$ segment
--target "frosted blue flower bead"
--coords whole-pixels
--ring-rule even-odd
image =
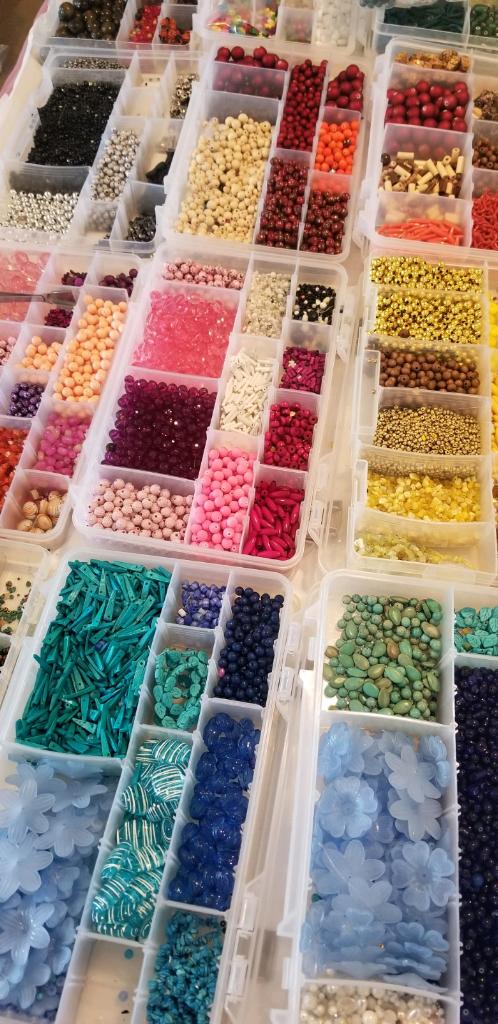
[[[317,810],[319,822],[323,829],[332,836],[339,838],[346,834],[352,838],[360,837],[368,831],[377,812],[378,806],[377,800],[370,786],[365,782],[357,778],[334,779],[326,788],[319,799]]]
[[[7,829],[7,835],[9,840],[14,843],[20,843],[30,831],[38,833],[42,833],[48,830],[49,824],[46,812],[55,804],[55,797],[48,793],[39,794],[36,780],[32,778],[24,778],[18,790],[0,790],[0,829]]]
[[[420,760],[412,746],[404,746],[399,755],[387,751],[384,758],[391,771],[388,777],[391,784],[398,792],[405,792],[412,800],[421,803],[427,798],[438,798],[441,794],[441,790],[434,786],[430,780],[434,773],[432,766],[424,763]]]
[[[19,844],[13,844],[6,838],[0,839],[0,903],[8,899],[18,890],[27,893],[33,893],[40,887],[41,883],[40,871],[52,862],[53,856],[51,852],[37,849],[34,844],[34,837],[30,834]]]
[[[9,952],[15,965],[23,965],[27,962],[30,949],[44,949],[48,946],[50,939],[49,933],[44,926],[51,916],[54,908],[51,904],[33,904],[26,899],[18,908],[2,912],[0,922],[0,955]]]
[[[449,876],[454,875],[455,865],[443,849],[431,849],[427,842],[420,841],[415,843],[404,843],[401,848],[402,857],[394,862],[392,870],[393,884],[403,890],[402,898],[405,903],[422,911],[428,910],[432,903],[439,907],[445,907],[450,897],[456,894],[456,888]]]
[[[322,896],[347,892],[350,883],[354,885],[356,879],[363,879],[369,882],[377,880],[384,874],[385,868],[381,861],[367,858],[363,844],[360,840],[353,840],[344,847],[343,853],[333,844],[325,844],[317,857],[316,865],[312,871],[312,878],[318,893]]]

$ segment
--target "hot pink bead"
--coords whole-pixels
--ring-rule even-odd
[[[229,450],[225,449],[213,449],[208,455],[208,462],[211,467],[220,460],[224,466],[224,471],[221,475],[225,477],[219,487],[216,479],[218,471],[212,473],[213,479],[209,484],[209,497],[202,508],[197,507],[194,511],[191,540],[193,544],[205,544],[209,547],[229,551],[238,551],[241,538],[241,527],[246,514],[242,509],[241,501],[248,505],[248,500],[244,495],[240,487],[235,488],[227,481],[234,478],[237,461],[244,455],[245,469],[252,481],[255,455],[251,453],[242,453],[240,449]],[[201,488],[205,483],[205,473],[201,481]],[[239,491],[239,499],[236,498],[235,491]]]
[[[136,365],[173,372],[215,378],[220,376],[231,331],[234,323],[236,310],[235,306],[214,298],[207,298],[201,294],[175,290],[164,293],[151,292],[150,307],[145,326],[143,340],[136,350],[133,360]]]

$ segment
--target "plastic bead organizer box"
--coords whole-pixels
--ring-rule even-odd
[[[498,424],[498,99],[496,10],[491,3],[252,3],[49,2],[29,33],[24,58],[0,106],[3,145],[0,166],[0,988],[0,1022],[76,1024],[314,1024],[496,1024],[498,1014],[495,958]]]

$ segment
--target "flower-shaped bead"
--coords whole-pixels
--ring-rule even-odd
[[[433,766],[427,764],[420,760],[412,746],[404,745],[399,755],[388,752],[385,755],[386,764],[392,769],[389,779],[392,786],[399,792],[406,792],[411,799],[420,803],[424,802],[428,798],[439,798],[441,791],[430,780],[434,773]]]
[[[51,852],[36,849],[34,845],[35,836],[29,835],[18,845],[13,844],[6,838],[0,840],[0,903],[9,899],[18,889],[26,893],[34,893],[42,884],[40,871],[52,862],[53,856]]]
[[[13,963],[10,954],[2,954],[0,957],[0,1001],[5,1001],[8,997],[11,989],[13,985],[17,984],[21,977],[23,972],[23,966]]]
[[[328,782],[344,774],[344,767],[349,757],[351,749],[352,732],[346,723],[337,723],[321,736],[319,745],[318,762],[318,773]]]
[[[12,843],[21,843],[29,831],[40,834],[48,830],[49,822],[45,812],[53,807],[55,799],[52,795],[47,793],[39,795],[37,781],[33,778],[22,778],[19,789],[5,789],[0,792],[0,829],[7,829],[7,836]]]
[[[0,954],[9,952],[15,964],[23,965],[27,962],[30,949],[43,949],[48,946],[50,939],[49,933],[44,926],[52,914],[53,908],[51,904],[35,904],[26,898],[19,907],[2,913],[0,925]]]
[[[388,901],[393,891],[391,884],[384,880],[376,882],[370,884],[364,880],[356,879],[354,885],[349,884],[349,895],[341,894],[335,897],[332,902],[333,910],[344,912],[350,908],[354,908],[371,913],[376,920],[385,924],[392,924],[400,921],[402,917],[401,909]]]
[[[423,737],[420,743],[419,751],[424,760],[433,766],[433,774],[430,778],[435,778],[437,784],[442,792],[448,787],[450,776],[450,769],[446,747],[443,741],[439,736],[432,735]]]
[[[392,877],[394,886],[403,890],[403,902],[421,911],[427,911],[432,903],[439,907],[445,907],[450,897],[456,893],[455,885],[448,876],[454,875],[454,865],[443,849],[433,849],[427,842],[420,841],[415,843],[406,843],[402,845],[402,858],[393,862]]]
[[[13,988],[9,994],[9,1001],[22,1011],[31,1010],[35,1001],[38,989],[42,986],[46,985],[50,977],[50,968],[44,961],[44,951],[38,950],[31,954],[20,979],[17,985]]]
[[[90,821],[88,817],[80,813],[75,809],[69,808],[52,819],[48,831],[42,835],[35,837],[35,847],[40,850],[47,850],[53,847],[55,854],[59,857],[70,857],[74,852],[75,848],[91,848],[95,843],[95,837],[90,829]]]
[[[333,844],[327,844],[323,846],[316,866],[312,873],[312,879],[318,893],[323,896],[348,892],[350,882],[354,885],[355,879],[363,879],[368,882],[375,881],[383,875],[385,868],[380,860],[367,859],[363,843],[356,839],[349,842],[342,852]]]
[[[399,922],[395,930],[395,938],[386,942],[386,954],[384,958],[384,963],[399,973],[413,970],[419,976],[428,980],[438,981],[446,968],[447,960],[448,943],[437,930],[425,930],[423,924],[412,922]]]
[[[319,799],[317,811],[320,825],[335,838],[340,838],[345,835],[351,838],[357,838],[365,834],[370,828],[378,809],[378,802],[370,786],[365,782],[356,777],[349,777],[336,779],[329,783]]]
[[[441,835],[441,826],[438,820],[442,813],[442,806],[438,800],[427,799],[422,802],[415,801],[405,791],[398,795],[395,791],[391,789],[388,804],[390,812],[395,819],[396,828],[414,842],[422,840],[427,834],[437,841]]]

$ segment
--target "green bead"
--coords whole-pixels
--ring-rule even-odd
[[[386,654],[386,644],[382,641],[378,641],[373,644],[372,650],[372,654],[375,658],[379,658]]]
[[[398,685],[403,683],[405,677],[403,673],[396,667],[392,665],[388,665],[385,669],[384,674],[390,681]]]
[[[396,703],[393,709],[395,715],[404,715],[408,714],[412,706],[412,702],[409,700],[401,700]]]
[[[350,655],[341,653],[339,655],[339,660],[341,665],[345,668],[354,667],[354,663],[353,659]]]
[[[383,676],[384,672],[384,666],[381,664],[372,665],[368,670],[367,674],[371,679],[375,680]]]
[[[358,690],[362,685],[362,679],[353,677],[347,679],[345,685],[346,690],[349,691]]]
[[[353,622],[351,621],[346,624],[345,630],[345,634],[348,639],[352,639],[356,638],[358,631],[358,626]]]
[[[361,654],[355,653],[353,656],[354,665],[355,665],[357,669],[360,669],[366,672],[369,668],[369,664],[368,659]]]
[[[352,699],[351,701],[350,699],[349,707],[351,711],[360,711],[360,712],[364,710],[364,708],[360,701],[356,700],[357,699]]]
[[[365,695],[371,698],[378,698],[380,690],[371,682],[364,683],[362,688]]]
[[[389,707],[390,701],[390,697],[389,692],[385,690],[380,690],[378,697],[378,702],[379,708],[383,709]]]

